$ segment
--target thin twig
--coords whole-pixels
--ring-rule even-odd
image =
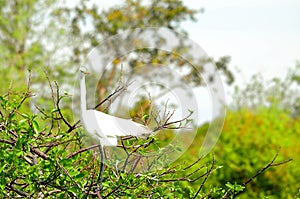
[[[1,122],[0,127],[3,127],[11,134],[16,138],[18,138],[18,134],[7,127],[7,125],[6,125],[2,123]]]
[[[0,139],[0,142],[8,144],[13,146],[17,143],[12,141],[1,139]]]
[[[179,129],[186,128],[184,125],[183,127],[181,123],[189,118],[193,113],[191,111],[190,114],[183,118],[182,119],[170,122],[168,121],[172,118],[171,117],[174,113],[173,111],[170,115],[168,112],[167,119],[161,124],[156,118],[155,120],[157,124],[160,124],[152,131],[154,132],[158,131],[162,129]],[[170,125],[177,125],[175,124],[180,124],[177,126],[173,127]]]
[[[276,166],[278,166],[289,162],[293,160],[291,159],[289,159],[282,162],[276,163],[273,162],[277,159],[277,158],[279,154],[279,152],[276,153],[276,154],[270,163],[269,163],[264,167],[261,169],[253,176],[241,184],[244,186],[245,186],[249,183],[254,179],[260,175],[266,170],[271,167]]]
[[[36,148],[50,147],[62,145],[73,141],[75,141],[78,139],[72,139],[68,140],[60,142],[56,141],[48,143],[42,144],[38,144],[40,145],[33,147]]]
[[[146,143],[141,145],[135,146],[137,148],[135,148],[129,153],[127,153],[127,156],[125,160],[124,164],[122,168],[122,171],[124,171],[128,163],[129,159],[131,156],[133,154],[142,147],[145,148],[149,147],[154,141],[156,139],[152,138],[149,142]],[[122,144],[124,147],[123,143],[122,141]],[[124,149],[125,151],[125,148]]]
[[[68,159],[73,157],[80,153],[93,149],[99,146],[98,143],[97,145],[93,145],[86,148],[81,149],[75,152],[74,152],[67,156],[65,157]]]
[[[106,102],[107,101],[109,101],[113,96],[122,91],[126,90],[128,86],[122,86],[118,88],[112,93],[99,103],[93,108],[96,109]]]
[[[194,199],[195,199],[200,192],[208,178],[212,172],[215,165],[215,161],[214,154],[212,156],[212,164],[210,168],[207,173],[207,174],[201,184],[199,188],[193,198]]]
[[[82,198],[85,199],[86,199],[90,193],[94,180],[95,174],[96,174],[96,170],[94,169],[93,168],[93,172],[92,179],[93,179],[88,187],[88,189],[84,197]]]
[[[57,94],[56,92],[57,97],[56,102],[56,106],[59,116],[60,114],[61,119],[69,128],[70,129],[72,128],[72,124],[71,126],[70,124],[64,117],[59,106],[60,100],[63,98],[61,97],[60,96],[59,91],[59,87],[56,81],[54,81],[54,82],[56,86],[56,90]]]
[[[42,158],[42,159],[46,160],[50,157],[48,155],[41,151],[37,149],[32,146],[30,146],[30,151],[35,154]]]
[[[278,151],[271,161],[272,162],[270,162],[265,166],[261,169],[254,175],[244,182],[243,181],[242,186],[245,186],[251,182],[265,171],[271,167],[273,167],[281,165],[289,162],[293,160],[291,159],[289,159],[282,162],[276,163],[273,162],[277,159],[277,158],[279,154],[279,151]],[[231,196],[236,194],[234,193],[230,193],[230,190],[227,190],[221,199],[225,199],[230,197]]]
[[[108,197],[117,191],[121,186],[121,184],[119,184],[119,185],[106,195],[102,198],[104,199]]]
[[[48,82],[51,92],[51,96],[53,104],[53,105],[57,110],[57,106],[55,97],[55,93],[50,79],[46,70],[44,70],[44,73]],[[60,122],[58,119],[57,123],[59,130],[60,128]],[[57,118],[58,118],[58,114],[59,113],[55,112]],[[52,124],[53,126],[53,123]],[[51,128],[52,130],[52,127]]]
[[[56,162],[57,164],[60,168],[71,180],[81,191],[82,189],[81,187],[75,180],[69,173],[58,161],[57,159]]]
[[[193,163],[184,168],[183,170],[186,170],[192,167],[197,164],[201,159],[202,161],[202,157],[199,158]]]
[[[134,161],[134,162],[130,171],[131,174],[133,171],[134,171],[142,157],[141,155],[138,155]]]
[[[29,196],[29,194],[16,188],[12,185],[9,185],[9,189],[10,187],[11,189],[12,190],[18,194],[24,197],[28,198]]]

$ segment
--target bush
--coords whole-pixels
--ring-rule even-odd
[[[262,108],[256,111],[253,111],[245,109],[233,112],[231,110],[227,115],[223,131],[215,150],[215,154],[219,164],[224,168],[216,171],[210,178],[210,183],[215,184],[224,184],[229,181],[232,182],[242,183],[271,160],[275,153],[279,150],[278,161],[283,161],[292,158],[293,161],[278,167],[272,168],[257,178],[252,184],[247,187],[248,191],[240,195],[240,198],[261,198],[264,196],[269,196],[273,198],[293,198],[299,188],[300,174],[300,170],[299,166],[300,160],[300,145],[298,139],[300,135],[300,125],[299,120],[293,119],[286,112],[273,108]]]
[[[190,169],[184,169],[189,165],[179,165],[176,167],[166,167],[158,170],[141,173],[127,172],[118,170],[114,167],[105,167],[103,174],[102,171],[102,165],[98,154],[93,150],[98,148],[97,144],[85,148],[84,141],[84,133],[80,127],[78,121],[74,124],[69,123],[59,106],[59,102],[64,98],[57,93],[54,102],[55,106],[49,110],[38,108],[40,112],[36,115],[32,114],[28,111],[29,91],[24,94],[10,92],[6,95],[0,97],[0,128],[1,132],[0,137],[0,198],[13,198],[21,196],[29,198],[91,198],[91,197],[118,198],[191,198],[197,195],[189,186],[185,187],[181,186],[180,181],[190,181],[190,176],[193,177],[201,175],[198,179],[210,175],[211,171],[199,173],[191,173],[194,175],[182,175],[183,168],[186,172]],[[141,147],[141,152],[145,152]]]
[[[63,116],[69,112],[60,110],[59,103],[68,95],[60,96],[58,88],[56,93],[52,93],[54,107],[46,109],[38,107],[40,113],[34,114],[30,113],[29,108],[30,92],[20,93],[11,92],[0,97],[0,163],[0,197],[13,198],[21,196],[29,198],[89,198],[93,197],[116,198],[194,198],[198,197],[209,198],[229,198],[245,190],[247,191],[239,196],[243,198],[250,197],[269,196],[289,198],[296,192],[299,179],[299,170],[296,165],[299,164],[299,146],[297,142],[299,135],[299,121],[291,118],[286,113],[275,108],[263,108],[258,111],[252,111],[245,109],[229,113],[224,126],[224,131],[216,148],[213,158],[198,159],[199,142],[203,139],[203,134],[209,126],[204,124],[199,130],[195,141],[183,158],[172,165],[146,172],[127,172],[117,169],[113,166],[106,166],[102,173],[103,166],[98,155],[94,150],[99,148],[97,144],[89,146],[85,145],[85,134],[78,122],[72,123],[68,122],[69,115]],[[279,168],[273,167],[267,172],[257,178],[259,170],[269,163],[279,146],[281,146],[281,155],[277,161],[283,161],[290,157],[295,158],[292,163],[284,164]],[[153,143],[164,143],[163,139],[159,141],[152,137],[138,142],[139,146],[136,153],[140,155],[147,154],[148,146]],[[242,183],[253,175],[255,184],[245,187]],[[171,133],[167,130],[168,134],[162,136],[167,143]],[[223,165],[222,169],[217,165]]]

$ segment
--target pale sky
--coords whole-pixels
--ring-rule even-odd
[[[188,31],[191,38],[204,48],[209,55],[214,57],[218,57],[229,54],[232,58],[231,66],[237,66],[245,76],[240,79],[248,79],[252,74],[260,72],[266,77],[281,76],[286,72],[287,67],[293,67],[300,58],[300,0],[245,0],[241,1],[233,0],[207,0],[205,1],[184,1],[190,6],[194,8],[199,8],[203,7],[205,10],[204,14],[199,14],[197,23],[185,23],[184,26]]]

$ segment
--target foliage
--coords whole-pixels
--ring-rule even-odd
[[[298,188],[297,182],[300,180],[299,169],[298,165],[300,160],[299,151],[299,143],[297,140],[300,134],[299,120],[290,118],[288,114],[275,108],[262,108],[258,111],[253,111],[245,109],[234,112],[228,112],[222,134],[216,147],[215,152],[218,162],[223,168],[217,171],[210,179],[216,183],[224,184],[229,180],[233,182],[241,183],[247,179],[250,175],[256,172],[265,164],[269,161],[278,149],[280,153],[278,160],[280,161],[292,158],[293,161],[278,168],[271,169],[256,179],[253,183],[246,188],[250,190],[244,194],[240,194],[240,198],[255,198],[265,196],[270,196],[276,198],[292,198]]]
[[[236,174],[231,173],[230,165],[226,166],[227,161],[222,162],[223,168],[215,164],[216,160],[214,156],[210,159],[197,159],[197,154],[191,154],[185,163],[181,162],[140,172],[136,170],[136,165],[123,162],[123,166],[119,168],[109,160],[102,173],[103,164],[94,150],[98,148],[97,144],[86,147],[85,135],[78,122],[70,123],[68,117],[64,116],[65,111],[61,110],[59,105],[68,95],[61,96],[57,85],[56,93],[53,91],[53,107],[49,109],[38,107],[39,114],[29,114],[21,108],[31,97],[29,88],[24,94],[11,91],[7,94],[0,97],[0,124],[1,130],[0,139],[1,181],[0,186],[1,197],[8,197],[13,198],[18,196],[40,198],[88,198],[92,197],[113,198],[194,198],[200,197],[207,198],[211,197],[218,198],[231,198],[239,192],[243,192],[246,184],[229,183],[248,175],[240,172]],[[160,146],[160,142],[168,141],[170,135],[166,135],[159,141],[151,137],[132,143],[132,140],[125,141],[123,146],[119,146],[128,153],[128,159],[133,151],[141,155],[148,155],[148,145],[150,150]],[[237,157],[234,152],[237,146],[232,146],[232,150],[226,157],[230,162],[241,161],[237,164],[243,165],[243,161],[250,162],[254,159],[234,159]],[[257,156],[258,160],[254,162],[255,166],[247,167],[250,172],[261,167],[261,156]],[[282,171],[276,174],[284,183],[291,182],[280,177],[286,173]],[[272,162],[263,168],[262,172],[272,166],[278,166],[274,164],[275,157]],[[221,179],[217,185],[214,180],[216,176],[220,177],[225,176],[227,180]],[[248,182],[254,180],[261,172],[257,172]],[[294,172],[290,179],[298,174],[297,167]],[[129,172],[124,170],[128,166],[132,166]],[[261,186],[266,181],[255,182]],[[216,158],[220,153],[216,150]],[[266,161],[271,160],[263,156]],[[131,147],[130,151],[125,147]],[[237,150],[243,151],[242,147]],[[224,183],[224,188],[220,187]]]
[[[16,0],[11,1],[1,1],[0,12],[0,71],[0,78],[1,84],[0,93],[4,94],[11,85],[15,89],[25,90],[26,86],[26,82],[27,70],[35,71],[32,80],[36,87],[43,91],[47,85],[40,78],[39,70],[46,71],[55,79],[66,82],[71,71],[69,66],[73,63],[66,54],[64,50],[70,45],[70,41],[68,32],[69,26],[60,26],[58,22],[62,19],[50,13],[57,7],[59,0],[48,0],[44,1],[36,0],[28,0],[24,1]]]
[[[0,139],[0,159],[1,163],[0,182],[0,197],[7,197],[14,198],[20,196],[31,198],[81,198],[100,197],[100,194],[104,198],[159,198],[163,197],[180,198],[190,198],[197,195],[190,187],[182,187],[179,182],[184,181],[198,181],[211,174],[214,163],[210,165],[200,167],[209,169],[203,171],[196,172],[190,170],[190,165],[178,165],[175,167],[165,167],[157,170],[139,173],[129,172],[116,168],[108,162],[103,174],[101,174],[101,162],[98,155],[92,150],[99,147],[96,145],[92,145],[84,148],[86,140],[82,131],[77,122],[74,124],[70,124],[59,107],[60,101],[68,96],[59,96],[59,90],[54,95],[54,107],[49,109],[37,107],[40,112],[34,115],[24,112],[22,107],[26,101],[30,100],[29,88],[24,94],[11,91],[7,94],[0,97],[0,126],[1,130]],[[145,147],[141,147],[138,153],[145,153]],[[191,175],[182,175],[182,171],[188,171]],[[141,145],[147,143],[147,140],[138,142]],[[198,161],[191,166],[198,166]],[[101,181],[99,185],[99,178]]]
[[[83,174],[89,177],[88,172],[83,166],[85,164],[78,164],[79,159],[86,164],[92,157],[92,153],[87,153],[84,158],[79,156],[75,159],[67,161],[67,153],[69,148],[75,150],[82,145],[78,132],[74,131],[66,132],[66,127],[56,118],[56,109],[45,112],[41,115],[35,115],[28,113],[22,111],[23,103],[28,100],[29,92],[24,94],[11,92],[4,96],[1,96],[1,105],[0,109],[1,117],[1,146],[1,197],[16,197],[19,195],[27,197],[45,197],[56,193],[58,197],[73,197],[79,185],[83,186],[82,182],[74,183]],[[69,170],[69,173],[65,172],[65,168]],[[68,175],[72,176],[71,179]]]
[[[291,70],[285,79],[281,80],[277,78],[274,79],[267,84],[256,76],[252,81],[243,88],[237,88],[234,100],[227,113],[222,133],[214,150],[218,165],[223,167],[214,172],[209,178],[207,184],[214,187],[219,187],[226,188],[228,183],[242,185],[251,176],[259,171],[265,165],[269,162],[277,151],[279,152],[276,162],[292,159],[292,161],[286,164],[271,168],[264,172],[245,187],[245,191],[239,194],[237,198],[262,198],[266,197],[275,198],[295,198],[299,188],[300,174],[299,166],[300,160],[299,152],[300,147],[298,139],[300,134],[299,117],[295,112],[299,102],[299,88],[291,79],[295,76],[298,66]],[[191,162],[194,161],[193,156],[197,154],[200,145],[209,126],[205,124],[198,129],[198,133],[193,144],[183,157]],[[205,187],[205,189],[210,189],[210,187]]]
[[[178,32],[185,33],[180,27],[180,23],[186,20],[194,20],[197,11],[188,8],[179,0],[171,1],[167,0],[146,2],[141,0],[128,0],[122,5],[103,11],[96,6],[90,6],[89,1],[82,1],[73,8],[58,6],[59,1],[51,0],[47,1],[33,0],[13,0],[11,1],[0,1],[0,79],[2,87],[0,101],[0,197],[55,198],[91,198],[95,197],[112,198],[193,198],[200,197],[229,198],[243,191],[240,197],[254,197],[269,196],[289,198],[297,193],[299,178],[299,155],[299,146],[296,141],[299,136],[299,122],[297,117],[291,118],[284,108],[278,108],[278,103],[289,98],[286,91],[291,81],[299,83],[299,75],[291,75],[287,82],[274,80],[278,93],[286,97],[273,99],[270,107],[256,106],[255,111],[251,105],[244,109],[239,107],[229,113],[219,144],[216,148],[215,155],[211,159],[197,160],[199,145],[196,141],[183,158],[186,164],[179,161],[175,165],[164,167],[159,170],[141,173],[127,172],[117,169],[108,162],[103,174],[101,172],[102,164],[96,151],[98,145],[85,146],[85,134],[78,122],[70,122],[72,116],[69,109],[61,109],[62,100],[68,100],[68,94],[60,96],[58,85],[56,91],[50,80],[59,80],[61,85],[69,85],[68,77],[74,80],[72,73],[91,49],[102,39],[121,32],[128,28],[141,28],[151,26],[165,26]],[[102,85],[98,87],[100,100],[108,96],[110,88],[115,86],[116,68],[125,59],[133,72],[146,73],[146,70],[139,71],[139,66],[149,63],[160,64],[170,63],[179,68],[185,64],[179,59],[173,62],[174,55],[159,51],[143,49],[138,52],[143,61],[116,56],[113,62],[113,70],[108,71]],[[39,113],[33,114],[29,108],[35,104],[31,98],[33,89],[29,89],[22,93],[26,85],[26,68],[33,71],[33,87],[40,91],[47,91],[52,101],[41,100],[42,107],[37,106]],[[253,179],[255,184],[244,186],[243,182],[253,176],[270,161],[280,145],[281,147],[279,161],[294,158],[292,163],[281,165],[284,169],[273,168]],[[216,64],[228,79],[229,84],[234,78],[228,69],[229,57],[222,57]],[[197,68],[192,68],[186,78],[193,86],[203,84],[202,80],[197,77],[202,65]],[[153,143],[151,138],[134,143],[139,154],[147,153],[147,146]],[[48,81],[42,81],[37,71],[38,66],[45,70]],[[296,97],[288,107],[295,108],[294,113],[298,110],[296,105],[299,101],[296,95],[291,95]],[[204,125],[199,130],[197,140],[201,141],[203,132],[208,127]],[[174,50],[175,53],[187,51],[187,45]],[[131,114],[135,117],[142,117],[134,110]],[[255,95],[266,90],[253,90]],[[172,135],[164,134],[166,142]],[[256,83],[250,88],[260,88]],[[41,89],[46,87],[48,82],[51,89]],[[252,98],[247,98],[248,102],[253,102]],[[113,50],[118,53],[116,45]],[[160,143],[152,147],[160,147]],[[18,91],[12,91],[12,86]],[[127,140],[127,145],[133,144]],[[144,108],[148,110],[147,103]],[[239,99],[246,98],[242,95]]]

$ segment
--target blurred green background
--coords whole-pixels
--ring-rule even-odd
[[[4,112],[15,105],[8,103],[6,97],[13,93],[20,95],[26,91],[29,80],[31,85],[31,94],[39,96],[33,101],[41,105],[44,110],[53,108],[53,104],[49,82],[57,81],[62,91],[72,87],[77,76],[78,67],[83,63],[87,55],[93,47],[97,46],[101,40],[130,28],[159,27],[166,27],[187,35],[190,31],[186,30],[182,24],[187,22],[202,23],[197,21],[199,15],[204,9],[195,9],[188,6],[183,1],[175,0],[150,1],[134,0],[127,0],[110,7],[101,7],[101,1],[96,3],[92,1],[84,0],[76,2],[53,0],[14,0],[10,1],[0,0],[0,68],[1,122],[8,121]],[[203,193],[207,192],[225,189],[228,182],[241,184],[251,177],[271,161],[275,154],[279,153],[276,162],[294,159],[289,163],[270,168],[261,175],[254,179],[252,183],[246,186],[246,190],[235,197],[240,198],[299,198],[300,180],[300,88],[300,65],[290,66],[285,76],[275,77],[264,77],[258,74],[253,76],[247,81],[242,84],[239,80],[241,76],[230,63],[230,54],[219,58],[210,58],[210,62],[215,62],[218,70],[226,84],[226,89],[230,91],[230,102],[226,105],[227,113],[221,136],[213,150],[216,161],[216,165],[220,167],[210,175],[203,189]],[[112,62],[113,67],[110,71],[106,71],[103,82],[98,88],[99,101],[107,97],[116,83],[115,73],[117,68],[122,62],[127,63],[133,73],[141,72],[138,66],[152,63],[167,64],[171,63],[178,67],[190,67],[169,55],[149,49],[141,52],[142,60],[120,57]],[[191,164],[198,159],[199,150],[210,123],[205,123],[198,128],[196,137],[190,148],[175,163],[184,164]],[[8,148],[1,141],[1,152],[3,156],[1,167],[1,190],[5,190],[9,181],[5,171],[8,165],[13,163],[5,153]],[[194,77],[198,70],[191,70],[186,76],[186,81],[192,86],[205,86],[204,82]],[[199,186],[199,183],[182,183],[174,185],[178,193],[185,192],[189,189],[197,190]],[[36,119],[38,123],[29,122],[34,131],[50,124],[39,115]],[[33,105],[27,100],[18,111],[33,114]],[[66,102],[62,108],[66,119],[73,120],[71,107]],[[1,127],[0,140],[6,140],[8,131]],[[64,148],[74,151],[82,142]],[[167,134],[161,138],[161,142],[167,142],[171,138]],[[211,198],[221,198],[220,193],[211,193]],[[185,51],[187,46],[180,46],[176,50]],[[130,114],[136,116],[139,109],[139,107]],[[211,156],[205,158],[203,162],[211,160]],[[62,132],[59,125],[53,128]],[[72,164],[66,163],[66,167],[72,168]],[[178,195],[177,198],[184,198],[189,196]],[[118,44],[112,48],[117,52]],[[197,69],[201,71],[202,67],[200,63]],[[49,140],[45,138],[40,144]],[[31,121],[35,120],[35,117],[27,120]],[[49,169],[55,169],[53,165]],[[39,172],[37,168],[33,172]],[[21,172],[26,173],[26,169]]]

